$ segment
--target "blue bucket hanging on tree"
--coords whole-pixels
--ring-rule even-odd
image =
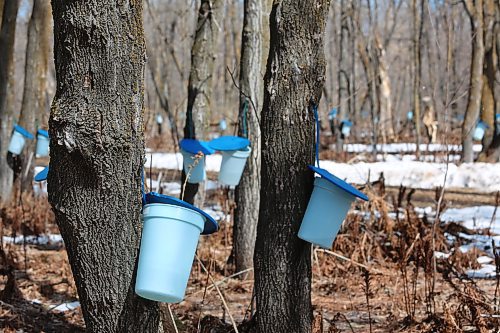
[[[317,167],[310,165],[307,167],[320,176],[315,178],[314,187],[304,216],[298,233],[298,237],[313,244],[326,248],[331,248],[334,240],[348,212],[353,201],[357,198],[367,201],[368,197],[349,184],[330,173],[326,170],[319,167],[319,127],[318,120],[317,109],[315,106],[314,113],[316,120],[316,142],[315,146]]]
[[[196,184],[201,182],[206,179],[205,162],[205,156],[209,155],[214,153],[214,150],[210,148],[206,142],[200,141],[193,139],[184,139],[180,141],[181,153],[183,157],[183,166],[184,170],[188,183]]]
[[[31,140],[35,138],[32,134],[22,127],[18,125],[15,125],[13,130],[8,149],[9,152],[15,155],[19,155],[21,154],[25,144],[26,140],[27,139]]]
[[[239,183],[248,158],[251,152],[250,141],[246,138],[234,136],[223,136],[208,142],[209,146],[214,150],[221,152],[223,156],[218,179],[221,184],[228,186],[237,186]]]
[[[343,120],[341,123],[341,132],[344,138],[346,138],[350,136],[350,132],[353,124],[351,121],[347,120]]]
[[[176,303],[183,300],[200,234],[207,235],[218,231],[218,223],[207,213],[196,207],[176,198],[152,192],[145,195],[142,215],[143,225],[137,271],[137,275],[135,287],[135,292],[140,296],[151,300],[170,303]]]
[[[42,129],[38,129],[37,134],[36,155],[36,157],[45,157],[49,155],[49,146],[50,142],[49,135],[48,131]]]
[[[474,130],[473,136],[474,140],[479,141],[481,141],[483,138],[486,130],[489,126],[485,123],[483,121],[479,121]]]

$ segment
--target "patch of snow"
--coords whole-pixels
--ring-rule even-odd
[[[438,259],[445,259],[449,258],[451,254],[449,253],[445,253],[437,251],[434,252],[434,257],[436,257]]]
[[[81,306],[79,301],[73,301],[75,302],[64,303],[51,308],[51,310],[62,312],[71,311],[76,309]]]
[[[416,143],[392,143],[390,144],[377,144],[377,152],[384,153],[389,153],[416,152]],[[373,152],[373,145],[365,144],[344,144],[344,151],[351,153],[361,153],[366,152],[368,153]],[[447,147],[443,144],[420,144],[419,147],[421,152],[445,152]],[[448,144],[448,152],[461,152],[462,148],[461,145]],[[482,148],[482,144],[473,144],[473,152],[480,152]],[[334,145],[331,149],[335,150]]]
[[[477,262],[480,264],[488,264],[495,260],[494,259],[487,256],[481,256],[477,258]]]
[[[46,235],[35,236],[31,235],[25,237],[21,235],[15,237],[7,236],[3,236],[3,242],[7,244],[22,244],[43,245],[52,244],[50,245],[62,244],[63,242],[62,236],[59,234],[50,234]]]
[[[495,206],[473,206],[475,207],[453,208],[447,209],[441,216],[441,220],[444,222],[452,222],[459,223],[465,227],[472,230],[485,229],[489,229],[491,233],[500,234],[500,209],[498,209],[494,219],[492,220],[495,209]]]
[[[472,270],[467,270],[466,273],[469,278],[495,278],[496,276],[496,269],[495,265],[487,264],[483,264],[481,268],[480,269]]]
[[[344,163],[338,163],[331,161],[320,161],[320,166],[340,178],[345,180],[350,183],[362,184],[379,179],[381,173],[384,174],[386,185],[393,186],[397,186],[401,185],[414,188],[433,188],[442,186],[446,170],[446,163],[436,163],[401,161],[366,163],[364,162],[352,164]],[[446,186],[456,188],[476,188],[481,191],[493,192],[494,191],[500,191],[500,163],[484,163],[464,164],[458,165],[451,163],[449,165]]]

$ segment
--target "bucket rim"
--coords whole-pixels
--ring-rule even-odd
[[[250,145],[250,141],[246,138],[241,137],[237,136],[222,136],[212,140],[208,142],[209,146],[213,149],[217,151],[234,151],[241,150],[246,148]]]
[[[181,206],[172,204],[158,203],[152,203],[144,205],[143,210],[148,207],[152,207],[153,206],[157,207],[164,206],[162,207],[168,206],[168,207],[182,210],[187,211],[191,213],[197,214],[203,221],[201,225],[192,222],[188,220],[176,219],[174,220],[177,220],[192,224],[198,227],[200,233],[204,230],[205,218],[201,213],[193,209]],[[142,213],[143,218],[145,217],[144,213]],[[153,217],[155,216],[151,216],[149,217]],[[164,217],[166,216],[162,216],[160,217]]]
[[[201,214],[205,221],[203,230],[200,234],[206,235],[211,234],[218,231],[219,225],[209,214],[189,203],[176,198],[168,196],[154,192],[150,192],[145,195],[145,205],[154,203],[161,204],[168,204],[176,206],[180,206],[197,212]]]
[[[252,150],[250,146],[248,146],[244,148],[239,150],[232,150],[222,151],[223,154],[232,155],[233,157],[242,158],[248,158]]]
[[[318,174],[324,179],[340,188],[348,193],[352,194],[352,195],[365,201],[367,201],[370,199],[366,195],[351,185],[337,177],[332,174],[326,170],[310,165],[307,167]]]

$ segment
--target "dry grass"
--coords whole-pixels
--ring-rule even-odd
[[[332,249],[336,256],[324,251],[313,251],[313,277],[314,333],[325,332],[489,332],[499,327],[499,280],[469,280],[463,272],[468,268],[478,268],[476,258],[483,254],[478,250],[462,253],[456,249],[460,244],[451,245],[446,241],[445,233],[456,234],[465,230],[456,227],[438,225],[435,236],[436,250],[453,253],[449,258],[438,260],[436,272],[432,264],[432,217],[419,217],[413,210],[411,191],[401,188],[397,195],[390,196],[385,193],[383,179],[363,189],[371,199],[369,203],[356,203]],[[36,306],[29,301],[38,298],[42,303],[55,305],[77,299],[76,290],[64,250],[32,246],[10,245],[2,247],[4,255],[0,262],[3,273],[10,271],[19,293],[13,293],[0,304],[0,325],[7,332],[22,328],[27,332],[50,331],[76,331],[84,326],[80,310],[54,314],[47,306]],[[235,273],[227,262],[231,249],[232,222],[228,219],[221,223],[221,230],[212,236],[201,238],[197,253],[200,260],[194,262],[185,300],[171,307],[180,332],[234,332],[229,313],[234,319],[240,332],[248,332],[255,307],[252,303],[253,280],[242,280],[229,276]],[[56,231],[46,198],[23,198],[23,208],[17,203],[2,210],[2,225],[7,233]],[[230,193],[220,192],[209,199],[222,205],[229,214],[234,207],[225,200],[230,197]],[[0,290],[4,290],[8,283],[8,274],[2,274],[0,281]],[[500,255],[495,260],[500,270]]]

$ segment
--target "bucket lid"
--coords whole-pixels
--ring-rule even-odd
[[[36,174],[34,179],[38,182],[46,180],[48,175],[49,167],[50,166],[46,166],[44,169],[37,174]]]
[[[482,121],[479,121],[477,125],[477,127],[484,129],[490,128],[489,127],[489,125]]]
[[[48,131],[42,129],[38,129],[37,134],[38,134],[47,138],[49,138],[49,135]]]
[[[22,127],[18,125],[15,125],[14,128],[15,132],[16,131],[28,139],[32,139],[35,137],[32,134]]]
[[[337,186],[350,194],[363,200],[367,201],[369,200],[367,196],[348,183],[335,176],[326,170],[311,165],[307,166],[313,171],[318,174],[323,178],[333,184]]]
[[[195,139],[184,139],[179,142],[181,148],[185,151],[194,154],[198,154],[196,153],[201,152],[206,155],[214,154],[214,150],[210,147],[208,143],[203,141],[199,141]]]
[[[211,148],[215,150],[222,151],[240,150],[245,148],[250,145],[250,141],[246,138],[235,136],[222,136],[212,140],[208,143]]]
[[[216,232],[218,229],[218,225],[216,221],[208,214],[202,210],[186,202],[176,198],[164,195],[154,192],[150,192],[145,195],[145,203],[147,204],[156,203],[169,204],[178,206],[193,210],[199,213],[204,217],[205,221],[204,229],[202,234],[210,234]]]
[[[347,120],[344,120],[341,122],[343,125],[344,126],[352,127],[353,123],[351,121]]]

